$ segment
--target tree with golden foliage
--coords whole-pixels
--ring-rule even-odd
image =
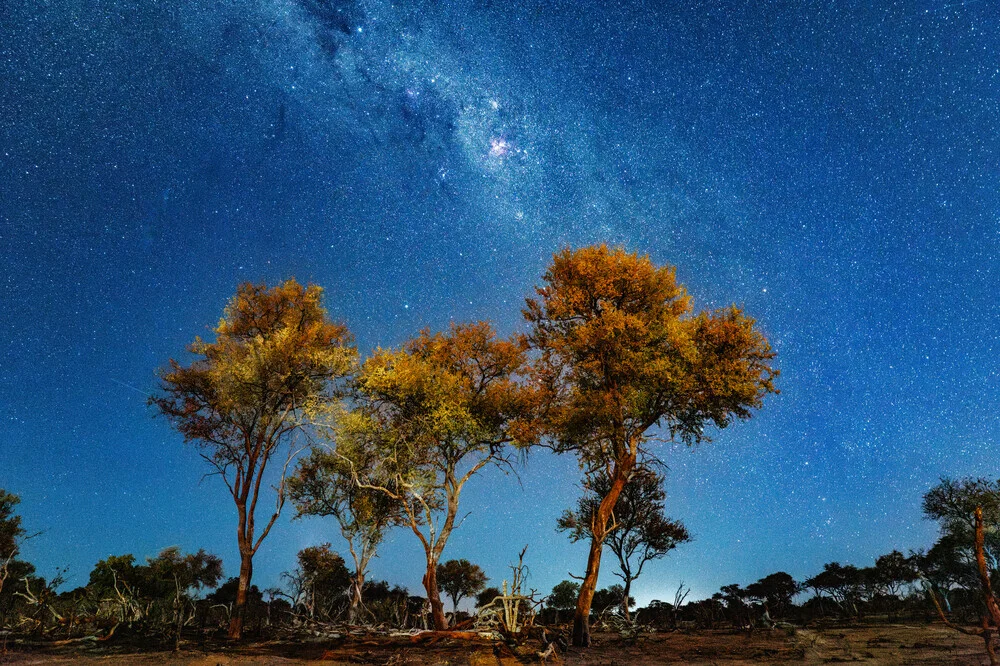
[[[575,612],[573,642],[577,647],[590,645],[589,618],[605,537],[616,528],[613,510],[622,492],[649,451],[647,445],[659,435],[691,444],[706,440],[706,426],[726,427],[735,419],[748,419],[766,394],[776,392],[773,381],[779,372],[769,365],[775,355],[753,321],[737,306],[692,315],[691,300],[670,266],[656,267],[648,257],[601,245],[560,251],[543,277],[544,286],[536,288],[538,298],[528,298],[524,315],[531,327],[528,340],[535,353],[532,376],[545,395],[540,417],[548,446],[557,452],[575,452],[586,475],[606,475],[607,489],[592,516],[590,553]]]
[[[305,287],[291,279],[275,287],[247,283],[240,285],[216,328],[214,343],[197,338],[187,349],[198,358],[185,367],[173,359],[161,373],[160,392],[149,400],[188,441],[198,445],[204,458],[224,482],[235,503],[238,516],[237,539],[241,560],[238,590],[229,630],[231,640],[241,638],[245,605],[253,571],[253,557],[277,520],[285,501],[285,473],[292,456],[291,439],[303,426],[305,414],[321,403],[337,399],[337,381],[350,373],[356,364],[357,354],[346,326],[330,321],[321,302],[322,288],[312,285]],[[266,472],[282,444],[289,444],[288,454],[275,477],[275,505],[262,530],[256,531],[257,508]]]
[[[378,490],[400,504],[403,524],[409,526],[425,550],[426,566],[422,581],[429,601],[435,629],[444,630],[448,626],[437,582],[438,563],[457,520],[460,495],[467,481],[489,464],[509,469],[509,445],[525,446],[530,436],[523,417],[529,405],[527,390],[516,380],[526,358],[519,342],[497,339],[489,323],[456,324],[446,333],[423,332],[397,350],[378,350],[364,362],[355,381],[354,407],[336,419],[336,452],[352,465],[359,486]]]

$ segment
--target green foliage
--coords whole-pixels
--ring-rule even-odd
[[[547,599],[547,606],[559,610],[569,610],[575,607],[580,585],[572,581],[564,580],[553,587],[552,591]]]
[[[454,611],[458,611],[458,605],[462,598],[477,594],[484,588],[488,578],[480,567],[464,559],[450,560],[437,566],[437,582],[439,587],[452,599]]]
[[[940,483],[925,493],[922,506],[925,517],[937,521],[940,527],[940,536],[929,551],[918,553],[912,560],[932,593],[940,596],[948,608],[952,599],[967,598],[979,607],[987,594],[983,591],[976,555],[976,510],[981,509],[983,525],[983,552],[986,568],[986,574],[994,590],[1000,585],[1000,573],[996,564],[1000,559],[1000,482],[982,478],[968,478],[957,480],[942,478]]]
[[[289,494],[298,511],[298,516],[330,516],[336,520],[341,534],[347,542],[354,562],[353,591],[351,597],[349,622],[358,622],[369,561],[374,557],[387,529],[401,521],[401,507],[398,501],[384,492],[356,483],[355,476],[371,479],[373,450],[355,450],[356,457],[351,461],[327,448],[314,447],[307,458],[301,461],[288,481]]]
[[[168,588],[172,586],[178,595],[191,596],[206,588],[215,588],[222,576],[222,561],[217,556],[207,553],[202,549],[193,554],[182,554],[178,546],[165,548],[156,558],[148,560],[148,566],[154,580],[164,583]]]

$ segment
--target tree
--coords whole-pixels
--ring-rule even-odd
[[[400,504],[383,492],[360,486],[355,482],[351,465],[342,457],[330,450],[314,447],[308,458],[299,464],[295,473],[289,480],[289,494],[298,511],[298,516],[331,516],[337,521],[341,534],[346,541],[354,563],[348,619],[349,624],[358,622],[369,563],[376,555],[387,528],[398,523],[401,517]],[[368,479],[373,460],[363,460],[364,451],[356,451],[355,469],[360,475]]]
[[[897,550],[893,551],[876,559],[874,570],[876,580],[883,593],[891,596],[898,597],[904,586],[914,582],[918,577],[914,559],[905,556]]]
[[[509,469],[508,444],[527,446],[531,431],[522,416],[530,406],[529,393],[517,380],[524,361],[524,350],[517,342],[497,339],[489,323],[456,324],[445,334],[425,331],[398,350],[378,350],[364,362],[354,383],[353,407],[336,421],[336,452],[350,463],[359,486],[381,491],[400,504],[403,523],[409,526],[424,548],[426,565],[423,583],[430,604],[435,630],[448,628],[437,583],[437,565],[450,535],[456,527],[460,495],[466,483],[487,464]]]
[[[574,607],[579,591],[580,584],[568,580],[564,580],[553,587],[552,591],[547,600],[547,605],[551,608],[558,610],[569,610]]]
[[[823,571],[804,581],[804,587],[813,589],[817,595],[824,593],[832,599],[847,617],[857,617],[860,611],[859,604],[862,598],[865,581],[865,575],[862,570],[853,565],[842,565],[837,562],[825,563]]]
[[[21,548],[25,541],[35,535],[29,535],[23,527],[21,517],[14,512],[20,501],[19,497],[0,488],[0,621],[7,611],[15,605],[16,599],[24,589],[25,581],[30,579],[35,571],[34,566],[19,559]]]
[[[973,572],[978,583],[983,609],[980,626],[970,629],[951,622],[942,608],[933,587],[929,586],[927,591],[942,621],[951,628],[964,634],[981,636],[991,665],[1000,664],[994,645],[1000,621],[1000,605],[993,590],[993,582],[997,569],[996,549],[997,543],[997,527],[1000,520],[1000,482],[981,478],[955,481],[944,477],[939,484],[928,491],[923,497],[923,510],[926,517],[938,521],[941,529],[941,538],[934,548],[941,548],[950,551],[953,564],[969,573]],[[987,545],[986,530],[987,523],[990,527],[991,544]],[[992,573],[987,562],[988,556],[993,565]]]
[[[476,608],[481,608],[493,602],[495,599],[503,594],[500,589],[494,586],[492,586],[484,589],[477,594],[476,603]]]
[[[747,586],[746,591],[746,596],[756,599],[765,605],[766,611],[776,618],[780,618],[791,608],[793,598],[800,588],[793,577],[785,572],[775,572]]]
[[[339,554],[331,549],[331,544],[326,543],[316,546],[311,546],[300,550],[297,556],[298,564],[297,570],[287,577],[292,581],[294,607],[302,606],[311,618],[318,618],[328,621],[334,620],[338,612],[342,612],[346,594],[353,585],[353,577],[346,567],[344,560]]]
[[[661,558],[681,543],[690,541],[691,537],[683,524],[665,517],[663,511],[664,492],[662,488],[663,477],[648,467],[638,467],[622,491],[614,508],[614,528],[605,538],[605,544],[616,555],[620,569],[614,574],[623,580],[622,612],[626,620],[632,620],[626,601],[630,596],[632,582],[639,577],[645,564],[652,560]],[[571,540],[593,539],[591,528],[601,501],[611,490],[611,481],[607,475],[598,473],[585,483],[586,493],[580,498],[576,511],[566,510],[558,522],[558,529],[569,532]]]
[[[222,575],[222,561],[217,556],[207,553],[203,549],[194,554],[183,555],[177,546],[165,548],[156,558],[148,560],[148,566],[153,578],[169,590],[168,595],[172,597],[172,604],[174,632],[174,650],[179,651],[181,632],[187,618],[187,606],[194,593],[203,588],[215,588]]]
[[[289,280],[276,287],[241,284],[215,330],[216,340],[210,343],[197,338],[187,349],[198,358],[185,367],[173,359],[161,373],[160,393],[150,400],[185,438],[201,447],[202,456],[222,479],[234,501],[238,516],[237,540],[241,560],[238,590],[229,629],[230,639],[241,638],[244,610],[253,572],[253,558],[279,516],[285,499],[284,475],[292,456],[291,448],[276,481],[275,508],[259,533],[256,526],[258,499],[270,463],[282,444],[289,443],[302,426],[306,414],[319,403],[336,399],[335,382],[352,371],[357,355],[345,326],[331,322],[321,304],[322,289]]]
[[[625,596],[624,589],[621,585],[616,584],[607,588],[596,591],[593,598],[592,609],[598,615],[616,606],[621,607],[624,605],[631,607],[635,607],[636,603],[634,598]]]
[[[0,488],[0,593],[2,593],[5,582],[15,568],[15,559],[20,552],[21,546],[26,537],[26,532],[22,525],[21,517],[14,512],[20,501],[19,497]]]
[[[488,579],[481,568],[465,559],[445,561],[437,566],[437,579],[439,587],[452,599],[454,612],[458,612],[458,604],[463,597],[475,595],[483,590]]]
[[[553,624],[559,624],[559,617],[561,612],[570,610],[575,606],[579,591],[579,584],[568,580],[564,580],[554,586],[550,594],[545,600],[546,606],[554,611]]]
[[[539,414],[547,445],[557,452],[574,452],[587,476],[607,475],[609,489],[594,514],[590,551],[574,619],[573,645],[590,645],[588,617],[597,581],[604,540],[614,529],[613,509],[640,462],[650,455],[647,446],[657,432],[690,444],[706,440],[706,426],[726,427],[735,419],[749,419],[766,394],[776,392],[773,381],[778,373],[768,364],[775,355],[753,321],[736,306],[692,316],[690,298],[676,281],[674,268],[655,266],[649,258],[603,245],[559,252],[543,278],[545,285],[536,289],[538,299],[528,299],[524,316],[532,328],[527,338],[535,353],[533,380],[544,398]]]

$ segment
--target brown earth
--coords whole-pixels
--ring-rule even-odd
[[[547,664],[571,664],[583,666],[618,666],[664,664],[722,665],[851,663],[892,666],[945,664],[975,665],[987,663],[981,640],[954,632],[941,625],[894,625],[766,631],[743,634],[726,631],[701,631],[648,634],[635,641],[625,641],[612,634],[594,634],[594,646],[588,650],[573,649],[547,659]],[[167,651],[137,651],[133,648],[104,644],[80,644],[58,647],[21,647],[0,645],[0,664],[33,664],[136,665],[169,664],[178,666],[283,665],[315,664],[334,665],[372,664],[382,666],[511,666],[528,663],[542,663],[536,654],[541,645],[525,646],[514,652],[486,641],[442,640],[430,645],[414,645],[407,637],[382,637],[373,639],[355,638],[334,641],[326,640],[265,642],[231,647],[222,644],[200,648],[186,644],[178,654]]]

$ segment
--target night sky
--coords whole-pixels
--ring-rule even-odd
[[[214,326],[239,282],[296,279],[324,286],[328,311],[351,328],[363,353],[457,321],[488,319],[503,333],[524,329],[520,309],[557,249],[607,241],[676,266],[698,309],[740,302],[756,318],[778,352],[779,389],[752,421],[734,425],[700,447],[666,446],[668,514],[687,523],[695,539],[648,568],[636,584],[638,601],[669,599],[682,579],[697,597],[783,569],[801,580],[833,560],[864,566],[888,551],[930,546],[936,528],[920,516],[920,496],[943,475],[1000,475],[998,470],[1000,222],[1000,15],[992,1],[816,2],[409,2],[301,0],[99,2],[0,0],[0,486],[20,495],[26,527],[44,532],[23,550],[44,576],[68,565],[68,588],[85,584],[94,562],[113,553],[150,557],[166,546],[215,551],[236,574],[235,509],[221,482],[146,403],[158,367]],[[525,543],[534,587],[544,591],[585,567],[586,549],[554,531],[556,517],[579,495],[577,462],[539,452],[530,456],[519,481],[491,470],[468,483],[462,506],[473,513],[449,541],[444,559],[464,557],[481,564],[497,585]],[[255,584],[274,586],[302,547],[328,541],[346,551],[331,521],[290,519],[289,510],[255,558]],[[423,553],[411,532],[392,531],[371,574],[419,592]],[[616,582],[607,556],[600,585]]]

